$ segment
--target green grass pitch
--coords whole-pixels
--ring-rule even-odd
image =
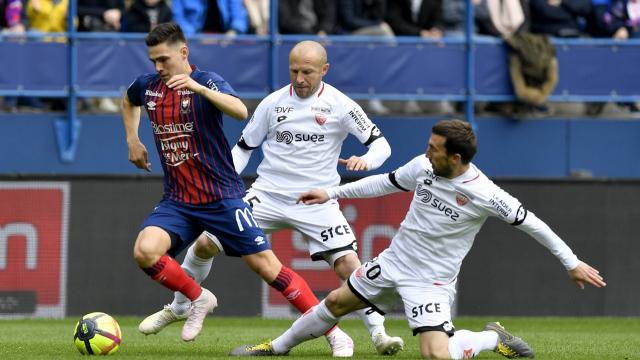
[[[537,318],[509,317],[492,318],[460,317],[455,320],[456,329],[480,330],[487,321],[498,320],[515,335],[522,337],[532,345],[538,359],[620,359],[640,359],[640,318]],[[289,326],[291,320],[268,320],[256,318],[243,318],[209,317],[200,336],[193,343],[183,343],[180,339],[181,324],[174,324],[159,334],[145,337],[137,331],[137,325],[141,318],[116,316],[123,334],[121,348],[110,358],[119,359],[200,359],[225,358],[230,349],[246,343],[256,343],[268,338],[276,337]],[[63,320],[0,320],[0,359],[77,359],[83,357],[75,348],[72,339],[76,317]],[[376,354],[363,325],[358,320],[344,320],[340,326],[353,337],[356,346],[355,359],[383,359]],[[417,339],[411,336],[405,320],[387,320],[387,329],[390,334],[402,336],[406,343],[405,350],[393,358],[402,359],[419,358]],[[317,339],[303,344],[292,351],[289,358],[322,359],[332,358],[325,339]],[[478,359],[499,359],[503,357],[491,352],[483,352]]]

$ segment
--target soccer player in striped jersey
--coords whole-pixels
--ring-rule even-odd
[[[296,204],[298,195],[311,188],[335,186],[341,182],[336,165],[342,164],[350,171],[373,170],[381,166],[391,153],[390,146],[380,131],[355,102],[337,89],[321,80],[329,68],[326,51],[322,45],[313,41],[302,41],[294,46],[289,55],[290,83],[266,97],[258,106],[232,153],[236,170],[240,173],[247,164],[253,150],[261,146],[264,157],[258,168],[258,177],[244,199],[251,204],[256,221],[267,233],[290,227],[300,232],[307,243],[310,257],[314,260],[327,261],[341,280],[346,280],[361,264],[356,252],[355,236],[340,209],[337,201],[312,207]],[[384,316],[364,309],[358,313],[368,329],[377,352],[390,356],[401,350],[404,344],[401,338],[387,335],[384,325]],[[335,357],[349,357],[353,355],[353,342],[337,329],[325,334]],[[352,155],[347,159],[339,159],[340,151],[344,140],[350,133],[369,149],[361,156]],[[199,239],[189,250],[209,258],[219,251],[215,237]],[[188,256],[182,265],[193,269],[199,262]],[[180,308],[184,303],[177,294],[171,308]]]
[[[497,322],[489,322],[482,331],[455,330],[451,318],[451,306],[455,297],[457,277],[463,260],[473,244],[474,238],[488,217],[496,217],[527,233],[548,249],[563,264],[570,278],[582,289],[586,283],[598,288],[606,285],[598,271],[580,260],[560,237],[516,199],[489,180],[471,161],[476,152],[476,138],[469,124],[459,120],[443,120],[433,126],[426,154],[417,156],[394,172],[366,177],[358,181],[341,186],[309,191],[299,196],[299,201],[315,206],[331,199],[373,197],[400,191],[413,191],[413,199],[408,212],[392,242],[378,257],[364,264],[351,275],[347,283],[332,292],[312,311],[303,315],[283,334],[275,340],[256,345],[238,347],[229,354],[238,356],[275,355],[286,354],[299,343],[317,337],[347,313],[367,307],[383,312],[398,300],[402,301],[411,331],[419,337],[420,353],[423,358],[451,359],[465,359],[474,357],[481,351],[492,350],[508,358],[533,357],[533,351],[525,341],[510,334]]]
[[[149,171],[148,153],[138,136],[141,108],[145,107],[151,124],[164,175],[164,193],[161,200],[142,225],[134,246],[134,257],[137,263],[150,277],[169,289],[191,300],[189,312],[177,318],[186,319],[181,336],[184,341],[194,340],[201,330],[204,319],[217,305],[217,299],[211,292],[198,285],[202,278],[194,278],[174,260],[175,256],[187,247],[204,231],[218,237],[228,255],[242,257],[249,267],[271,285],[275,287],[297,307],[304,312],[319,302],[304,280],[298,274],[282,265],[271,249],[266,237],[253,218],[251,208],[243,201],[244,189],[243,182],[234,168],[230,147],[223,134],[222,123],[223,113],[241,121],[247,117],[247,109],[229,84],[219,74],[200,70],[188,62],[189,49],[182,30],[174,22],[157,25],[145,38],[149,56],[157,72],[139,76],[129,87],[123,98],[123,118],[130,161],[139,168]]]

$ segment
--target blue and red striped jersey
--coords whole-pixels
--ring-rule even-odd
[[[130,85],[127,91],[128,99],[133,105],[145,107],[151,123],[164,174],[164,196],[176,201],[191,204],[205,204],[229,198],[240,198],[244,196],[244,185],[234,167],[229,144],[223,132],[223,113],[203,97],[186,89],[176,90],[168,88],[157,73],[141,75]],[[200,71],[193,66],[191,76],[195,81],[213,90],[236,96],[235,91],[221,76],[213,72]]]

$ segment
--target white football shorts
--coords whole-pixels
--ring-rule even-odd
[[[265,192],[250,188],[243,200],[253,208],[253,217],[266,234],[283,229],[291,229],[299,231],[307,243],[310,256],[312,260],[324,260],[332,267],[337,259],[349,253],[356,253],[357,247],[355,236],[350,226],[342,213],[336,200],[330,200],[326,203],[313,205],[297,204],[295,199],[277,194]]]
[[[451,306],[455,297],[455,283],[444,285],[438,285],[428,284],[418,280],[411,270],[410,264],[404,263],[396,257],[392,250],[386,249],[379,256],[364,264],[352,273],[348,281],[348,285],[353,293],[364,302],[383,315],[401,300],[404,306],[404,311],[414,335],[427,331],[442,331],[452,336],[454,331],[451,316]]]

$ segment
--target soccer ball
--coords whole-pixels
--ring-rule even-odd
[[[83,316],[81,320],[76,324],[74,332],[74,342],[78,350],[85,355],[109,355],[115,353],[118,349],[121,342],[121,333],[120,328],[116,320],[107,314],[100,312],[94,312]]]

